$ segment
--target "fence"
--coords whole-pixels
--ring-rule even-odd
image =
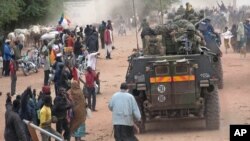
[[[47,135],[48,136],[53,138],[59,141],[64,141],[63,139],[45,130],[35,125],[29,121],[25,120],[23,120],[25,124],[27,124],[29,131],[31,135],[33,141],[39,141],[39,140],[36,133],[35,129]]]

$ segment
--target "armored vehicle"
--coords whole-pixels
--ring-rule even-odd
[[[200,52],[190,52],[190,50],[179,51],[174,55],[168,55],[156,54],[152,55],[141,52],[136,52],[128,58],[129,65],[126,76],[126,81],[129,87],[129,91],[136,99],[142,115],[142,122],[138,123],[141,132],[145,132],[145,124],[151,122],[172,120],[175,119],[204,119],[206,122],[206,129],[218,129],[220,124],[219,116],[219,104],[217,83],[216,72],[212,66],[213,63],[218,61],[218,57],[212,53],[205,47],[197,47]]]
[[[220,37],[218,34],[211,30],[210,28],[213,30],[213,26],[209,27],[209,24],[206,22],[207,20],[210,21],[210,19],[205,19],[204,21],[199,23],[198,25],[198,29],[202,34],[206,43],[206,47],[210,49],[210,51],[217,55],[218,61],[217,61],[213,63],[213,67],[214,67],[216,72],[216,76],[218,79],[218,87],[219,89],[223,89],[224,85],[223,76],[222,59],[221,61],[222,53],[219,47],[220,47],[221,44]]]

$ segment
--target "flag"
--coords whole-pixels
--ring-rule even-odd
[[[59,20],[59,24],[63,26],[67,26],[65,25],[70,26],[71,22],[64,14],[65,13],[62,13],[61,18]]]
[[[68,25],[68,27],[71,23],[71,21],[65,16],[64,18],[66,21]]]
[[[60,26],[61,25],[63,21],[64,17],[64,13],[63,12],[59,21]]]

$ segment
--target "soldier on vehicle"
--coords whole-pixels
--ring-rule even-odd
[[[200,52],[199,48],[202,44],[201,38],[197,35],[195,33],[196,31],[194,26],[193,25],[189,25],[186,30],[186,33],[177,39],[177,43],[180,44],[181,47],[179,49],[182,53],[184,50],[184,53],[188,53],[195,54]]]
[[[196,14],[191,4],[187,2],[186,4],[186,8],[184,17],[182,18],[189,19],[190,15],[196,15]]]
[[[143,19],[143,20],[140,26],[138,31],[140,32],[142,30],[147,27],[149,27],[149,24],[146,19]]]
[[[164,46],[166,47],[166,54],[176,54],[176,43],[175,45],[176,37],[176,33],[178,32],[178,28],[177,25],[176,25],[173,23],[170,25],[169,26],[168,30],[167,30],[162,34]]]
[[[184,9],[183,5],[179,5],[181,6],[177,9],[176,15],[183,15],[185,13],[185,9]]]
[[[221,45],[221,41],[220,36],[217,32],[216,33],[211,23],[211,19],[207,18],[203,20],[204,21],[199,24],[198,28],[201,32],[203,35],[204,36],[209,36],[213,37],[216,41],[218,45]]]
[[[144,25],[143,30],[142,28],[141,36],[143,48],[144,50],[146,47],[146,40],[145,36],[150,35],[148,36],[155,35],[154,31],[151,29],[149,25]]]

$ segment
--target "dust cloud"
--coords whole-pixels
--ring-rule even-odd
[[[126,7],[126,6],[130,8],[131,9],[127,9],[126,8],[127,12],[132,12],[132,0],[89,0],[87,1],[81,1],[65,2],[64,4],[65,10],[65,14],[72,22],[72,24],[77,25],[85,25],[91,23],[98,23],[102,21],[103,20],[107,21],[105,20],[111,19],[111,17],[117,14],[117,15],[121,15],[119,9],[122,9]]]
[[[65,11],[65,15],[71,20],[73,26],[74,25],[79,25],[83,26],[87,24],[100,23],[102,20],[107,21],[108,19],[112,19],[115,17],[121,16],[129,18],[129,17],[133,16],[133,12],[132,1],[134,0],[86,0],[84,1],[77,0],[69,2],[64,2]],[[180,4],[185,4],[186,2],[190,2],[195,8],[216,7],[217,7],[217,3],[218,1],[221,5],[221,0],[179,0],[181,1],[175,4],[174,3],[174,7],[179,7]],[[139,15],[143,13],[143,5],[143,0],[135,0],[136,12]],[[239,7],[243,5],[250,5],[250,0],[236,0],[237,2],[237,7]],[[224,5],[228,5],[232,6],[234,0],[224,0],[222,1],[226,4]]]

